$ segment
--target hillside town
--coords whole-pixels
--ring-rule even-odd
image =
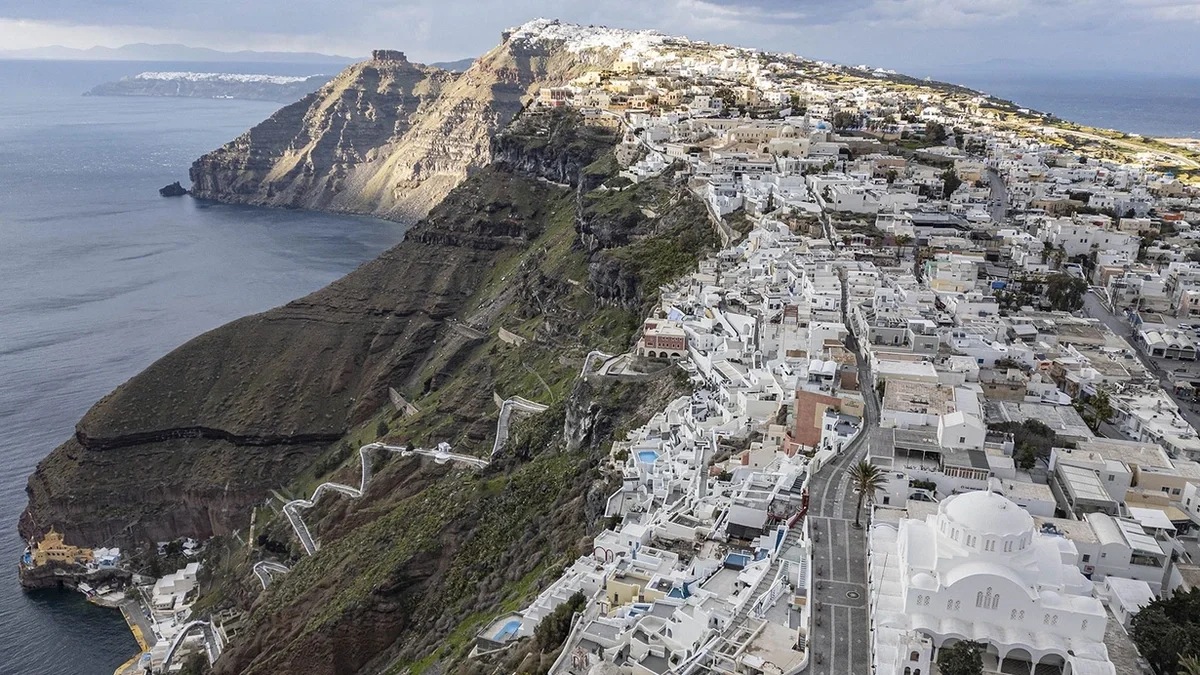
[[[471,643],[472,656],[487,658],[550,629],[564,633],[551,675],[792,675],[796,673],[954,675],[953,661],[978,659],[984,673],[1107,675],[1159,672],[1172,656],[1140,650],[1133,633],[1140,611],[1200,587],[1200,346],[1200,154],[1150,139],[1100,133],[970,90],[867,67],[851,67],[640,32],[573,26],[539,19],[504,34],[527,43],[567,39],[572,48],[620,50],[615,64],[536,91],[523,116],[573,110],[585,123],[619,130],[622,171],[599,189],[618,192],[654,179],[684,186],[704,207],[720,248],[666,287],[626,354],[588,356],[580,378],[634,380],[669,369],[692,390],[611,442],[603,467],[621,483],[604,502],[605,530],[525,607],[486,619]],[[20,563],[29,577],[67,567],[75,588],[125,612],[142,651],[117,672],[177,672],[187,656],[214,663],[239,624],[232,615],[197,621],[192,613],[200,569],[195,541],[171,554],[183,563],[175,573],[133,574],[117,550],[70,547],[52,531]],[[362,497],[371,471],[364,449],[427,451],[364,445],[359,488],[333,485],[343,496]],[[121,583],[98,591],[85,581],[110,568],[125,573]],[[302,520],[284,509],[308,556],[318,550]],[[254,567],[263,591],[287,565]],[[452,456],[446,443],[437,458],[487,466],[485,459]],[[502,450],[508,422],[502,417],[492,455]],[[547,409],[522,399],[526,415]]]
[[[1155,654],[1140,654],[1129,632],[1139,610],[1200,585],[1200,441],[1195,430],[1200,327],[1199,186],[1191,182],[1195,160],[1166,150],[1086,140],[1034,113],[971,91],[902,80],[885,71],[847,69],[748,50],[695,46],[652,34],[588,35],[578,37],[630,45],[615,68],[541,90],[530,113],[570,106],[593,123],[619,127],[633,157],[614,190],[668,174],[705,202],[725,248],[667,288],[631,354],[609,357],[583,377],[610,377],[640,362],[669,361],[686,371],[696,389],[613,443],[608,462],[624,479],[606,505],[612,527],[526,609],[491,622],[476,638],[475,654],[497,653],[557,615],[571,617],[569,635],[552,673],[929,673],[952,672],[947,661],[973,654],[987,673],[1140,673],[1162,665]],[[532,43],[561,26],[522,26]]]

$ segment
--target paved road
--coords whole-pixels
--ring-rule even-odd
[[[990,168],[985,171],[985,175],[990,185],[991,191],[989,197],[989,201],[995,205],[989,207],[989,212],[994,222],[998,224],[1004,222],[1007,212],[1009,204],[1007,189],[1005,184],[998,172]]]
[[[1134,349],[1136,356],[1141,362],[1159,381],[1161,387],[1180,409],[1183,416],[1193,427],[1200,429],[1200,407],[1197,403],[1174,395],[1172,385],[1161,368],[1165,365],[1171,368],[1184,367],[1188,369],[1187,373],[1181,373],[1189,382],[1200,377],[1200,364],[1164,360],[1163,365],[1152,360],[1133,344],[1133,330],[1124,318],[1109,312],[1094,293],[1089,292],[1084,295],[1084,308],[1088,316],[1098,319],[1114,333],[1126,339]],[[1123,433],[1118,437],[1124,437]]]
[[[849,484],[849,468],[865,456],[868,448],[884,440],[879,425],[879,409],[876,393],[871,386],[867,364],[852,341],[858,363],[860,388],[865,400],[864,430],[839,456],[824,467],[809,482],[810,507],[808,517],[814,535],[813,562],[814,587],[811,592],[814,603],[815,616],[808,647],[810,651],[809,672],[815,675],[861,675],[870,671],[869,660],[870,651],[867,606],[867,570],[865,529],[853,528],[856,498]]]

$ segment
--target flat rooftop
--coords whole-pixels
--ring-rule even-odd
[[[1034,516],[1034,523],[1043,534],[1063,536],[1073,541],[1088,543],[1099,543],[1096,535],[1090,524],[1086,521],[1081,521],[1066,519],[1040,517]]]
[[[882,404],[882,409],[901,412],[937,415],[942,415],[954,411],[954,388],[934,383],[899,380],[888,380]]]
[[[1158,444],[1097,437],[1077,441],[1077,449],[1096,453],[1106,460],[1123,462],[1128,464],[1146,468],[1161,468],[1172,469],[1173,465],[1169,457]],[[1065,453],[1071,452],[1067,449]]]
[[[1049,486],[1045,484],[1003,479],[1001,481],[1005,496],[1012,500],[1034,500],[1054,502],[1054,496]]]
[[[1090,429],[1079,414],[1073,407],[1048,404],[993,400],[983,403],[986,423],[1013,422],[1023,422],[1029,419],[1041,421],[1057,434],[1074,438],[1089,439],[1094,437]]]

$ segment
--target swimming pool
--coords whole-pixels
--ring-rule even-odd
[[[650,450],[645,450],[641,451],[638,451],[637,455],[640,462],[649,464],[653,464],[657,460],[659,456],[657,452]]]
[[[750,557],[748,554],[736,553],[729,553],[725,561],[725,566],[731,569],[739,570],[744,568],[750,561]]]
[[[521,625],[520,620],[510,620],[494,635],[494,641],[498,642],[502,642],[516,637]]]

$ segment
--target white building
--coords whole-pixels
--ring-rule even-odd
[[[1116,674],[1103,641],[1107,620],[1103,604],[1092,596],[1093,585],[1076,567],[1077,552],[1069,539],[1041,535],[1029,514],[1005,497],[985,491],[953,495],[939,504],[937,515],[923,521],[904,518],[895,523],[876,521],[871,528],[870,612],[873,630],[872,660],[875,674],[914,675],[928,672],[929,663],[936,661],[936,650],[962,640],[975,640],[986,644],[985,667],[1013,672],[1042,663],[1057,665],[1067,673]]]

